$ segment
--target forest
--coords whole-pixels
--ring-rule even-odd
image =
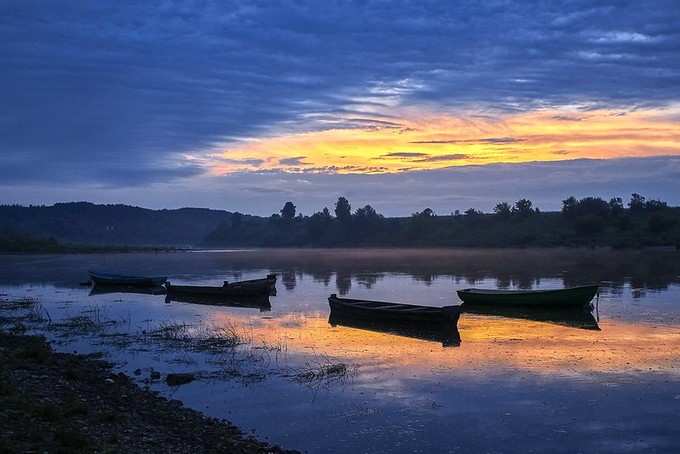
[[[680,246],[680,208],[669,207],[665,202],[646,198],[639,194],[633,194],[626,205],[621,197],[607,201],[598,197],[568,198],[563,200],[561,212],[543,212],[528,199],[520,199],[513,203],[499,202],[491,213],[484,213],[474,208],[446,215],[437,215],[430,207],[406,217],[385,217],[368,205],[353,210],[349,201],[344,196],[338,199],[332,212],[327,207],[309,216],[297,214],[294,202],[286,202],[280,211],[267,218],[246,216],[236,213],[206,237],[205,244],[212,246],[303,246],[336,247],[374,246],[381,247],[396,246],[503,247],[608,246],[618,248],[630,248],[648,246]]]
[[[298,213],[293,201],[286,202],[278,213],[264,217],[219,210],[188,208],[173,210],[153,210],[123,205],[97,205],[85,202],[26,207],[15,205],[0,206],[0,252],[83,252],[112,246],[136,248],[144,247],[456,247],[592,247],[635,248],[653,246],[673,246],[680,249],[680,208],[668,206],[666,202],[633,194],[626,202],[621,198],[613,198],[608,201],[598,197],[565,198],[560,212],[543,212],[529,199],[498,203],[490,214],[473,208],[441,216],[428,207],[407,217],[385,217],[369,205],[353,209],[348,198],[339,197],[332,209],[325,208],[309,216]]]

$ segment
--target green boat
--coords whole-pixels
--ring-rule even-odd
[[[551,324],[586,330],[599,331],[600,329],[597,319],[593,314],[590,308],[579,306],[538,306],[502,305],[471,305],[465,302],[461,307],[461,314],[467,314],[500,317],[505,318],[527,320]]]
[[[548,290],[499,290],[477,289],[472,288],[457,291],[459,298],[467,305],[497,305],[530,306],[550,307],[554,306],[561,307],[567,306],[578,307],[583,307],[589,304],[598,292],[599,285],[589,285],[562,289]]]

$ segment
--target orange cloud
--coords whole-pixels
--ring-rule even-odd
[[[348,119],[355,126],[281,135],[253,140],[213,153],[206,163],[215,175],[241,171],[279,170],[293,172],[380,173],[432,169],[470,164],[517,163],[536,161],[551,161],[580,158],[614,158],[680,154],[680,127],[674,107],[663,110],[644,110],[624,113],[608,110],[579,111],[575,109],[546,110],[495,117],[472,115],[468,117],[418,112],[408,109],[398,116],[398,120],[387,121],[365,119],[356,127],[356,119]]]

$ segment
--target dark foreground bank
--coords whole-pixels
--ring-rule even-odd
[[[180,402],[164,398],[151,391],[143,390],[122,373],[114,374],[110,364],[95,357],[54,352],[44,338],[17,334],[0,333],[0,452],[68,452],[201,453],[205,452],[252,453],[277,453],[286,451],[248,437],[228,422],[213,419],[183,407]]]

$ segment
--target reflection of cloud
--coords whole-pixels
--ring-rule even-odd
[[[633,375],[652,369],[676,376],[678,372],[674,366],[680,346],[680,339],[676,329],[630,323],[618,320],[605,323],[602,331],[590,331],[535,321],[479,315],[463,314],[457,324],[465,354],[454,354],[446,348],[433,348],[430,341],[392,335],[365,329],[329,325],[327,316],[307,316],[303,319],[292,319],[288,316],[265,320],[257,326],[250,324],[248,317],[216,312],[211,317],[211,323],[218,327],[222,323],[233,326],[234,321],[253,327],[252,335],[255,342],[276,345],[284,338],[288,355],[306,355],[311,351],[318,355],[326,355],[351,364],[372,364],[377,361],[390,371],[391,376],[400,376],[399,370],[408,371],[408,375],[426,376],[436,371],[447,370],[450,375],[479,375],[481,369],[485,375],[505,374],[509,371],[551,376],[576,376],[583,379],[593,374],[610,373],[625,373]],[[603,360],[603,348],[607,355]],[[428,354],[422,354],[425,347]]]

